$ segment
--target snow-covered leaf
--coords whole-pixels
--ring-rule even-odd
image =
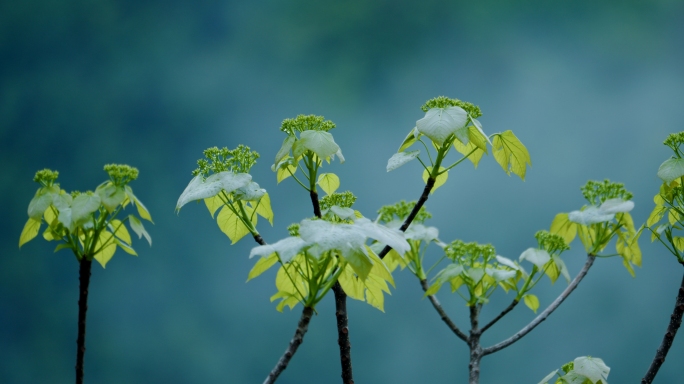
[[[72,220],[75,226],[79,226],[90,220],[93,212],[94,212],[100,207],[101,201],[100,197],[96,194],[90,195],[83,193],[73,199],[71,209]]]
[[[253,248],[250,253],[249,257],[259,256],[266,257],[274,253],[277,253],[283,263],[287,263],[304,248],[309,244],[300,237],[288,237],[273,244],[261,245]]]
[[[210,175],[204,181],[200,175],[196,176],[192,179],[179,198],[176,208],[177,212],[186,204],[191,201],[213,197],[223,190],[229,193],[239,188],[247,186],[251,181],[251,175],[244,173],[240,173],[236,174],[230,171],[226,171]]]
[[[670,158],[661,164],[657,172],[657,176],[667,183],[684,176],[684,159],[680,158]]]
[[[340,157],[340,162],[345,161],[341,155],[340,148],[335,142],[332,135],[328,132],[322,131],[308,130],[300,133],[300,139],[295,142],[292,148],[294,157],[297,158],[305,152],[309,150],[316,154],[319,158],[324,159],[337,155]]]
[[[537,266],[539,270],[543,270],[543,266],[552,258],[547,251],[535,248],[529,248],[521,254],[519,261],[526,260]]]
[[[598,382],[600,380],[603,384],[607,384],[607,379],[610,369],[600,358],[593,358],[589,356],[582,356],[584,357],[579,357],[574,360],[574,366],[573,371],[586,377],[594,383]]]
[[[234,195],[237,199],[247,201],[256,201],[262,198],[266,194],[266,190],[260,187],[258,183],[251,181],[245,186],[239,188],[234,191]]]
[[[623,213],[630,212],[634,207],[634,201],[626,201],[619,198],[615,198],[607,200],[600,205],[599,210],[605,214],[610,214]]]
[[[614,213],[607,213],[603,212],[600,208],[594,206],[590,206],[582,211],[573,211],[568,214],[569,221],[580,224],[585,225],[589,225],[609,221],[613,219],[615,215]]]

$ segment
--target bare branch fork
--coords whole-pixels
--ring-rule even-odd
[[[680,286],[673,311],[670,317],[670,321],[665,334],[661,343],[646,374],[641,381],[642,384],[650,384],[654,379],[665,360],[671,346],[682,321],[682,316],[684,313],[684,275]]]

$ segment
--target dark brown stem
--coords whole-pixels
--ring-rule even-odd
[[[90,281],[92,260],[88,260],[87,256],[83,256],[80,262],[79,275],[79,297],[78,304],[79,308],[78,317],[77,355],[76,364],[76,384],[83,384],[84,368],[85,343],[86,325],[86,318],[88,291]]]
[[[481,333],[483,333],[498,321],[502,318],[513,309],[516,307],[519,302],[517,299],[514,299],[508,307],[504,309],[501,313],[481,329]]]
[[[470,352],[469,373],[469,384],[479,384],[480,366],[480,361],[484,355],[480,343],[481,330],[478,327],[478,318],[482,304],[476,304],[469,307],[470,311],[470,315],[471,327],[469,341]]]
[[[310,191],[310,196],[314,210],[314,215],[319,218],[321,218],[321,213],[320,206],[317,193],[314,189]]]
[[[338,343],[340,351],[341,373],[343,384],[354,384],[351,355],[351,346],[348,325],[348,316],[346,304],[347,296],[340,284],[336,281],[332,289],[334,294],[336,311],[335,311],[338,334]],[[317,192],[311,189],[310,195],[316,217],[321,218],[321,214],[320,205]]]
[[[257,235],[253,235],[254,238],[257,243],[261,245],[266,245],[266,243],[263,239],[260,234],[255,234]]]
[[[445,312],[436,296],[432,295],[428,295],[428,297],[433,306],[440,316],[441,318],[452,331],[459,338],[469,344],[469,339],[467,335],[462,332],[455,324]],[[422,288],[426,293],[429,287],[426,279],[421,279],[420,282]]]
[[[420,198],[417,202],[413,209],[400,228],[401,232],[405,232],[406,230],[415,218],[420,209],[429,198],[429,194],[434,186],[436,179],[432,178],[428,178],[426,185]],[[392,248],[388,244],[383,249],[378,255],[382,259],[387,255]]]
[[[338,342],[340,353],[340,357],[342,373],[341,375],[343,384],[353,384],[354,382],[353,377],[351,355],[351,346],[349,337],[348,322],[348,316],[346,306],[346,300],[347,296],[340,284],[336,282],[332,289],[334,293],[336,310],[335,315],[336,315],[338,334]]]
[[[277,378],[287,367],[290,360],[296,352],[298,348],[303,342],[303,338],[307,331],[309,323],[312,317],[313,309],[309,307],[305,307],[302,312],[296,331],[285,352],[280,358],[276,365],[270,373],[264,382],[264,384],[270,384],[275,382]]]
[[[592,265],[595,259],[595,255],[589,254],[585,263],[585,264],[578,274],[563,292],[541,313],[531,322],[511,337],[497,344],[484,349],[483,352],[483,356],[496,352],[509,346],[527,334],[543,321],[568,297],[581,281],[587,273],[589,269]]]
[[[670,318],[670,321],[665,334],[661,343],[646,374],[641,381],[642,384],[650,384],[653,380],[664,362],[667,355],[682,321],[682,316],[684,312],[684,275],[680,286],[673,311]]]

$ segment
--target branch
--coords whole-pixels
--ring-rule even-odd
[[[508,307],[504,309],[501,313],[492,320],[481,329],[480,332],[483,333],[489,328],[502,318],[513,309],[516,307],[520,300],[514,299]]]
[[[334,294],[336,311],[335,311],[338,334],[338,343],[340,351],[340,358],[342,374],[343,384],[354,384],[351,355],[351,345],[349,336],[347,307],[346,306],[347,296],[339,282],[335,282],[332,289]],[[310,192],[310,196],[316,217],[321,218],[322,216],[317,192],[312,189]]]
[[[340,351],[340,357],[342,373],[342,382],[345,384],[354,384],[351,357],[351,346],[349,337],[348,322],[348,316],[346,306],[346,300],[347,296],[340,284],[336,282],[332,289],[334,293],[336,310],[335,314],[337,322],[338,338],[338,343]]]
[[[301,318],[300,318],[297,329],[284,354],[280,358],[276,365],[270,373],[264,382],[264,384],[269,384],[274,383],[282,371],[285,370],[289,362],[303,341],[303,338],[308,329],[309,323],[312,317],[313,309],[309,307],[305,307],[302,312]]]
[[[92,260],[89,260],[87,256],[83,255],[80,262],[79,275],[79,297],[78,304],[79,308],[78,317],[77,355],[76,368],[76,384],[83,384],[84,366],[85,343],[86,323],[86,314],[87,308],[88,290],[90,281]]]
[[[459,338],[469,344],[469,337],[460,330],[450,318],[446,313],[442,307],[436,296],[432,295],[428,295],[428,297],[433,306],[440,316],[441,318],[452,331]],[[421,279],[420,282],[423,290],[427,292],[428,288],[428,284],[426,279]]]
[[[667,330],[660,345],[646,374],[641,381],[642,384],[650,384],[657,374],[667,355],[682,321],[682,316],[684,312],[684,275],[680,286],[674,307]]]
[[[428,199],[430,193],[435,183],[436,179],[432,178],[428,178],[428,180],[421,196],[414,207],[409,215],[405,220],[400,229],[404,233],[416,216],[420,209]],[[387,255],[392,248],[387,244],[383,249],[378,255],[382,259]]]
[[[592,265],[595,259],[595,255],[589,254],[585,263],[585,264],[578,274],[564,291],[540,314],[531,322],[511,337],[497,344],[483,350],[483,356],[496,352],[509,346],[524,336],[531,331],[542,322],[568,297],[581,281],[587,273],[589,269]]]

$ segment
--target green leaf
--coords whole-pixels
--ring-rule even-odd
[[[404,152],[399,152],[393,155],[388,161],[386,169],[388,173],[389,172],[400,167],[409,162],[417,158],[420,153],[420,150],[414,150],[416,151]]]
[[[126,197],[125,191],[123,187],[117,186],[110,182],[106,182],[97,188],[95,192],[99,195],[102,205],[104,205],[108,212],[112,212],[121,204],[122,204]]]
[[[325,191],[326,195],[330,195],[334,193],[338,189],[340,185],[340,181],[338,176],[333,173],[321,173],[318,178],[317,184]]]
[[[114,240],[119,247],[127,253],[134,256],[138,256],[134,249],[129,245],[117,238],[114,239]]]
[[[289,163],[282,166],[277,169],[277,183],[279,183],[289,177],[293,175],[297,170],[297,166]]]
[[[284,140],[282,145],[278,152],[277,153],[275,159],[274,164],[278,164],[289,154],[291,149],[293,145],[297,138],[293,135],[288,135],[288,137]]]
[[[684,176],[684,159],[680,158],[670,158],[661,164],[656,175],[664,181],[664,182],[669,183],[683,176]]]
[[[417,127],[414,127],[405,138],[397,152],[402,152],[406,149],[413,145],[419,139],[422,134],[418,131]]]
[[[151,247],[152,241],[150,236],[145,229],[142,223],[138,218],[133,215],[128,215],[129,221],[129,226],[130,224],[132,230],[138,235],[139,239],[143,236],[145,237]]]
[[[228,206],[224,206],[219,213],[217,217],[217,223],[221,231],[227,235],[231,241],[233,245],[251,231],[247,227],[242,221],[239,216],[234,213]]]
[[[550,233],[559,235],[564,238],[565,243],[569,245],[573,241],[577,234],[577,230],[578,224],[570,221],[569,218],[568,213],[560,213],[555,216],[550,228]]]
[[[458,106],[443,108],[433,108],[427,111],[426,116],[416,122],[416,127],[418,131],[431,139],[436,144],[441,146],[449,136],[454,135],[464,144],[468,144],[468,129],[465,127],[468,120],[467,112]]]
[[[600,380],[605,384],[610,371],[610,368],[599,358],[593,358],[589,356],[582,356],[584,357],[579,357],[574,360],[574,372],[587,377],[592,383],[596,383]]]
[[[297,158],[303,154],[308,150],[314,153],[321,159],[328,159],[335,155],[340,151],[340,147],[335,142],[332,135],[328,132],[322,131],[308,130],[300,133],[300,139],[295,142],[292,148],[294,157]],[[343,158],[341,158],[339,162],[343,162]]]
[[[277,263],[278,259],[277,255],[274,253],[267,257],[261,257],[250,271],[248,276],[247,282],[254,278],[260,275],[264,272],[270,268],[276,263]]]
[[[96,241],[95,250],[96,254],[92,257],[96,260],[105,268],[107,263],[109,262],[115,253],[117,244],[114,238],[113,234],[107,231],[102,231],[100,235]]]
[[[464,144],[457,140],[453,141],[454,148],[463,155],[468,155],[471,151],[475,150],[468,158],[476,168],[484,153],[487,153],[487,138],[481,134],[481,132],[474,126],[468,127],[469,143]]]
[[[513,133],[509,130],[495,135],[494,134],[492,149],[494,158],[508,175],[512,172],[524,180],[526,172],[526,164],[531,166],[531,161],[529,153],[526,148]]]
[[[60,192],[58,189],[53,187],[54,188],[41,188],[37,191],[35,196],[30,202],[28,208],[28,214],[30,218],[39,220],[43,214],[49,207],[53,200],[53,194]]]
[[[93,219],[92,213],[96,211],[100,208],[101,200],[97,194],[90,195],[83,193],[73,199],[71,207],[71,218],[75,226],[80,226]]]
[[[118,238],[130,246],[132,241],[130,234],[124,225],[122,221],[114,219],[110,222],[108,227],[113,234]]]
[[[135,205],[137,209],[139,216],[143,219],[153,222],[153,221],[149,212],[139,199],[134,195],[130,186],[126,185],[125,190],[128,197]]]
[[[549,381],[553,379],[557,374],[558,373],[558,369],[556,369],[541,380],[538,384],[549,384]]]
[[[42,222],[39,218],[38,220],[31,218],[29,218],[24,227],[21,233],[19,241],[19,247],[36,237],[39,231]]]
[[[365,299],[364,293],[365,289],[363,282],[358,277],[354,272],[354,271],[348,263],[345,268],[338,278],[338,281],[346,294],[351,298],[357,300],[364,301]]]
[[[434,193],[437,189],[438,188],[446,182],[448,178],[448,171],[445,172],[437,176],[435,183],[432,189],[431,193]],[[432,168],[428,168],[431,170],[429,172],[427,169],[423,171],[422,178],[425,183],[427,183],[429,177],[432,172]],[[446,168],[440,166],[439,171],[441,172],[445,170]]]
[[[201,174],[193,178],[180,196],[175,211],[179,211],[183,206],[189,202],[215,196],[223,190],[227,193],[232,192],[237,189],[248,185],[252,179],[251,175],[244,173],[240,173],[236,174],[230,171],[225,171],[211,175],[204,180],[202,180]]]
[[[269,221],[269,222],[272,227],[273,223],[274,214],[271,207],[270,197],[268,193],[265,193],[259,201],[256,207],[256,213]]]
[[[205,198],[204,201],[209,211],[212,218],[214,218],[215,212],[224,205],[224,203],[219,194],[215,196],[207,198]]]
[[[524,294],[523,298],[525,305],[536,313],[539,307],[539,301],[537,297],[535,295],[531,294]]]
[[[373,264],[369,256],[365,253],[356,248],[352,248],[346,252],[343,257],[346,262],[348,262],[351,267],[361,280],[365,280],[368,276],[371,270],[372,270]]]
[[[59,251],[59,250],[66,249],[71,249],[71,245],[68,243],[59,243],[55,248],[53,252],[55,253]]]

